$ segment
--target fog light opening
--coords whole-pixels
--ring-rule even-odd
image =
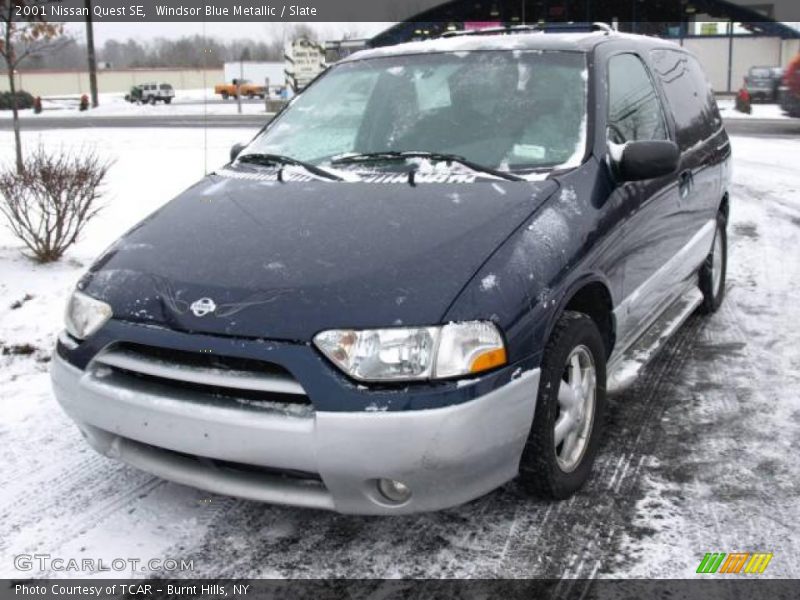
[[[378,490],[382,497],[393,504],[401,504],[407,502],[411,496],[411,491],[409,487],[403,483],[395,480],[382,478],[378,480],[377,485]]]

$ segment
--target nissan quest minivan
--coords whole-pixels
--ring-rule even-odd
[[[233,147],[231,162],[201,180],[127,232],[92,265],[71,296],[51,367],[56,398],[97,451],[164,478],[222,494],[268,502],[362,514],[397,514],[440,509],[472,500],[517,477],[526,491],[555,500],[571,496],[587,481],[602,437],[607,382],[630,349],[671,313],[714,312],[724,299],[731,149],[713,95],[696,58],[670,42],[598,29],[581,33],[550,33],[527,28],[467,34],[359,52],[328,69],[246,145]]]

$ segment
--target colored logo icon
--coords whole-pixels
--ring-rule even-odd
[[[706,574],[758,574],[763,573],[766,569],[773,556],[773,553],[755,553],[742,552],[738,553],[706,553],[700,563],[696,571],[697,573]]]

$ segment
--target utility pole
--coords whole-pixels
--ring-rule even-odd
[[[243,54],[240,58],[240,75],[237,81],[236,89],[237,99],[237,110],[238,114],[242,114],[242,110],[241,87],[243,79]]]
[[[91,99],[91,104],[94,109],[98,106],[97,67],[94,43],[92,15],[92,4],[91,0],[85,0],[85,6],[87,10],[86,23],[86,35],[89,76]]]

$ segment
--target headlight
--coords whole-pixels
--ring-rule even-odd
[[[75,338],[82,340],[90,336],[102,327],[112,317],[112,310],[110,305],[78,291],[74,291],[67,303],[65,322],[68,333]]]
[[[338,367],[355,379],[363,381],[404,381],[453,378],[477,373],[506,364],[506,352],[501,334],[492,323],[484,322],[453,323],[439,327],[399,328],[367,330],[331,330],[320,333],[313,338],[318,349]]]

